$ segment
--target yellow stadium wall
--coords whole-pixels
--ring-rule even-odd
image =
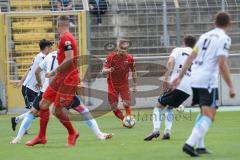
[[[19,109],[23,109],[25,105],[23,97],[22,98],[21,87],[16,89],[13,85],[14,81],[15,83],[17,81],[9,80],[8,73],[9,73],[8,68],[8,63],[7,65],[8,59],[8,53],[9,53],[7,45],[7,38],[6,38],[8,34],[7,31],[7,27],[9,26],[5,26],[4,21],[5,23],[5,18],[4,14],[0,14],[0,37],[1,43],[0,41],[1,46],[0,49],[1,53],[0,60],[2,66],[2,70],[4,81],[6,85],[6,98],[8,110],[11,112]],[[85,12],[79,12],[78,14],[79,24],[78,24],[80,32],[78,36],[79,36],[79,40],[81,39],[81,41],[79,41],[79,46],[81,56],[83,56],[87,54],[87,42],[86,38],[87,38],[86,20],[86,16]],[[80,69],[83,76],[86,72],[87,66],[82,66]],[[82,59],[83,62],[87,59]]]

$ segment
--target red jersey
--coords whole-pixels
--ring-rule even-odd
[[[62,62],[63,62],[65,58],[65,53],[63,52],[70,50],[72,50],[74,55],[74,59],[75,58],[71,67],[68,68],[66,72],[71,72],[72,70],[76,70],[77,68],[77,62],[76,62],[78,54],[78,48],[77,43],[75,39],[71,33],[69,32],[65,32],[60,38],[58,45],[58,53],[57,58],[59,66]]]
[[[109,68],[113,67],[114,69],[114,71],[108,75],[108,84],[117,85],[121,85],[128,84],[128,80],[130,68],[133,72],[134,66],[134,60],[133,56],[127,53],[122,55],[116,53],[118,52],[112,51],[106,58],[106,62],[104,66],[104,67]]]

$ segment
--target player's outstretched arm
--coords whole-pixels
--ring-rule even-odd
[[[186,73],[187,71],[191,66],[193,61],[197,56],[197,52],[195,51],[193,51],[190,56],[189,56],[185,62],[185,63],[180,73],[179,72],[179,76],[173,81],[172,86],[173,90],[174,88],[175,90],[180,83],[182,79]]]
[[[22,85],[26,78],[28,74],[30,69],[28,69],[24,75],[21,79],[21,80],[13,84],[15,86],[13,87],[19,88],[21,85],[22,87]]]
[[[133,91],[136,92],[137,90],[137,73],[135,64],[133,64],[131,68],[132,75],[133,83]]]
[[[224,56],[219,56],[218,59],[220,71],[222,76],[224,80],[227,84],[229,88],[229,95],[231,98],[235,97],[236,94],[231,80],[230,74],[229,67],[227,63],[226,57]]]

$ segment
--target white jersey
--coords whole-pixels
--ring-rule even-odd
[[[223,30],[219,28],[216,28],[202,35],[199,39],[194,49],[198,54],[195,60],[192,69],[193,67],[192,78],[192,87],[197,88],[205,88],[209,89],[214,88],[218,88],[219,70],[218,56],[223,56],[228,57],[228,53],[231,45],[231,40],[229,36]]]
[[[170,83],[177,77],[182,69],[183,66],[185,62],[188,57],[192,52],[193,51],[192,48],[188,47],[181,47],[183,48],[178,47],[180,48],[175,48],[172,52],[170,56],[174,58],[175,60],[175,65],[172,72],[170,79]],[[191,72],[191,67],[187,72],[183,78],[181,82],[177,88],[177,89],[182,91],[190,95],[192,94],[191,83],[191,78],[190,80]]]
[[[56,51],[49,53],[45,58],[39,65],[39,66],[45,73],[50,72],[56,68],[57,68],[58,64],[57,59],[57,51]],[[44,82],[41,89],[41,92],[45,92],[45,91],[48,86],[50,82],[50,79],[49,78],[45,78]]]
[[[41,51],[40,53],[39,53],[34,57],[33,62],[29,70],[29,72],[24,82],[23,81],[23,86],[25,86],[30,89],[34,91],[34,92],[38,92],[39,91],[35,86],[37,83],[35,75],[35,71],[37,68],[39,64],[40,63],[44,60],[45,56]],[[44,80],[44,74],[41,73],[41,79]]]

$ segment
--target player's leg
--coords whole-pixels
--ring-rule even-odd
[[[50,113],[49,108],[52,103],[54,100],[56,95],[56,91],[54,90],[49,86],[43,94],[42,96],[42,100],[41,100],[39,105],[40,107],[39,115],[40,119],[40,129],[38,135],[34,137],[34,139],[27,142],[26,141],[26,145],[31,146],[33,146],[37,144],[45,144],[47,142],[46,131],[50,115]]]
[[[173,109],[172,107],[167,107],[167,109],[166,107],[164,111],[165,115],[165,125],[164,134],[162,139],[165,140],[170,139],[171,131],[172,126],[174,118]]]
[[[118,107],[118,102],[119,92],[110,84],[108,84],[108,99],[111,109],[116,117],[120,119],[121,120],[125,119],[124,118],[124,116],[122,112]]]
[[[155,138],[159,137],[160,133],[159,131],[161,126],[162,118],[162,113],[165,107],[168,106],[172,106],[176,108],[177,107],[183,103],[189,96],[188,94],[180,90],[176,89],[173,91],[166,92],[161,96],[159,97],[158,102],[155,108],[154,107],[153,115],[153,119],[152,117],[153,123],[153,132],[148,135],[144,140],[147,141],[149,141]],[[170,135],[169,136],[170,138]]]
[[[96,120],[93,118],[88,108],[86,107],[82,104],[81,103],[80,98],[78,96],[74,96],[73,100],[70,107],[74,109],[76,111],[80,113],[83,117],[85,121],[89,128],[91,128],[91,129],[98,139],[105,140],[103,139],[108,139],[112,138],[113,134],[105,133],[101,132],[101,130],[100,130]]]
[[[23,95],[26,107],[26,108],[30,109],[33,102],[35,98],[36,96],[37,98],[38,93],[35,92],[30,89],[26,88],[28,87],[22,86],[22,95]],[[12,117],[11,119],[12,127],[13,131],[15,131],[16,127],[17,124],[23,120],[28,113],[29,112],[26,112],[16,117]]]
[[[24,135],[25,133],[30,127],[33,121],[37,116],[38,118],[38,114],[40,109],[39,104],[42,98],[42,93],[40,93],[35,99],[33,103],[33,107],[32,105],[30,112],[28,112],[28,113],[22,122],[17,135],[16,138],[15,138],[9,143],[14,144],[19,143],[21,139]]]
[[[68,116],[66,107],[70,106],[70,105],[75,95],[74,94],[77,88],[74,86],[61,86],[59,91],[56,96],[54,104],[54,109],[53,113],[58,119],[65,128],[67,129],[68,133],[68,141],[67,139],[68,144],[66,145],[70,146],[74,146],[79,135],[78,131],[73,127],[72,122],[71,122],[69,117]],[[65,90],[65,91],[62,90],[66,89]],[[67,87],[69,88],[66,88]]]
[[[125,109],[126,113],[126,115],[132,115],[131,110],[130,103],[130,99],[129,86],[127,85],[123,85],[123,86],[119,88],[119,92],[121,97],[123,101],[123,105]]]
[[[187,140],[183,147],[183,151],[190,155],[191,156],[198,156],[198,154],[195,150],[194,152],[194,148],[200,140],[204,140],[204,137],[211,126],[214,119],[216,113],[216,109],[218,108],[217,104],[218,96],[218,91],[215,87],[215,89],[212,89],[210,93],[208,89],[193,89],[195,94],[199,97],[199,104],[201,107],[201,116],[197,122],[194,126],[192,132],[190,136]],[[200,148],[206,150],[205,146],[204,148]]]

